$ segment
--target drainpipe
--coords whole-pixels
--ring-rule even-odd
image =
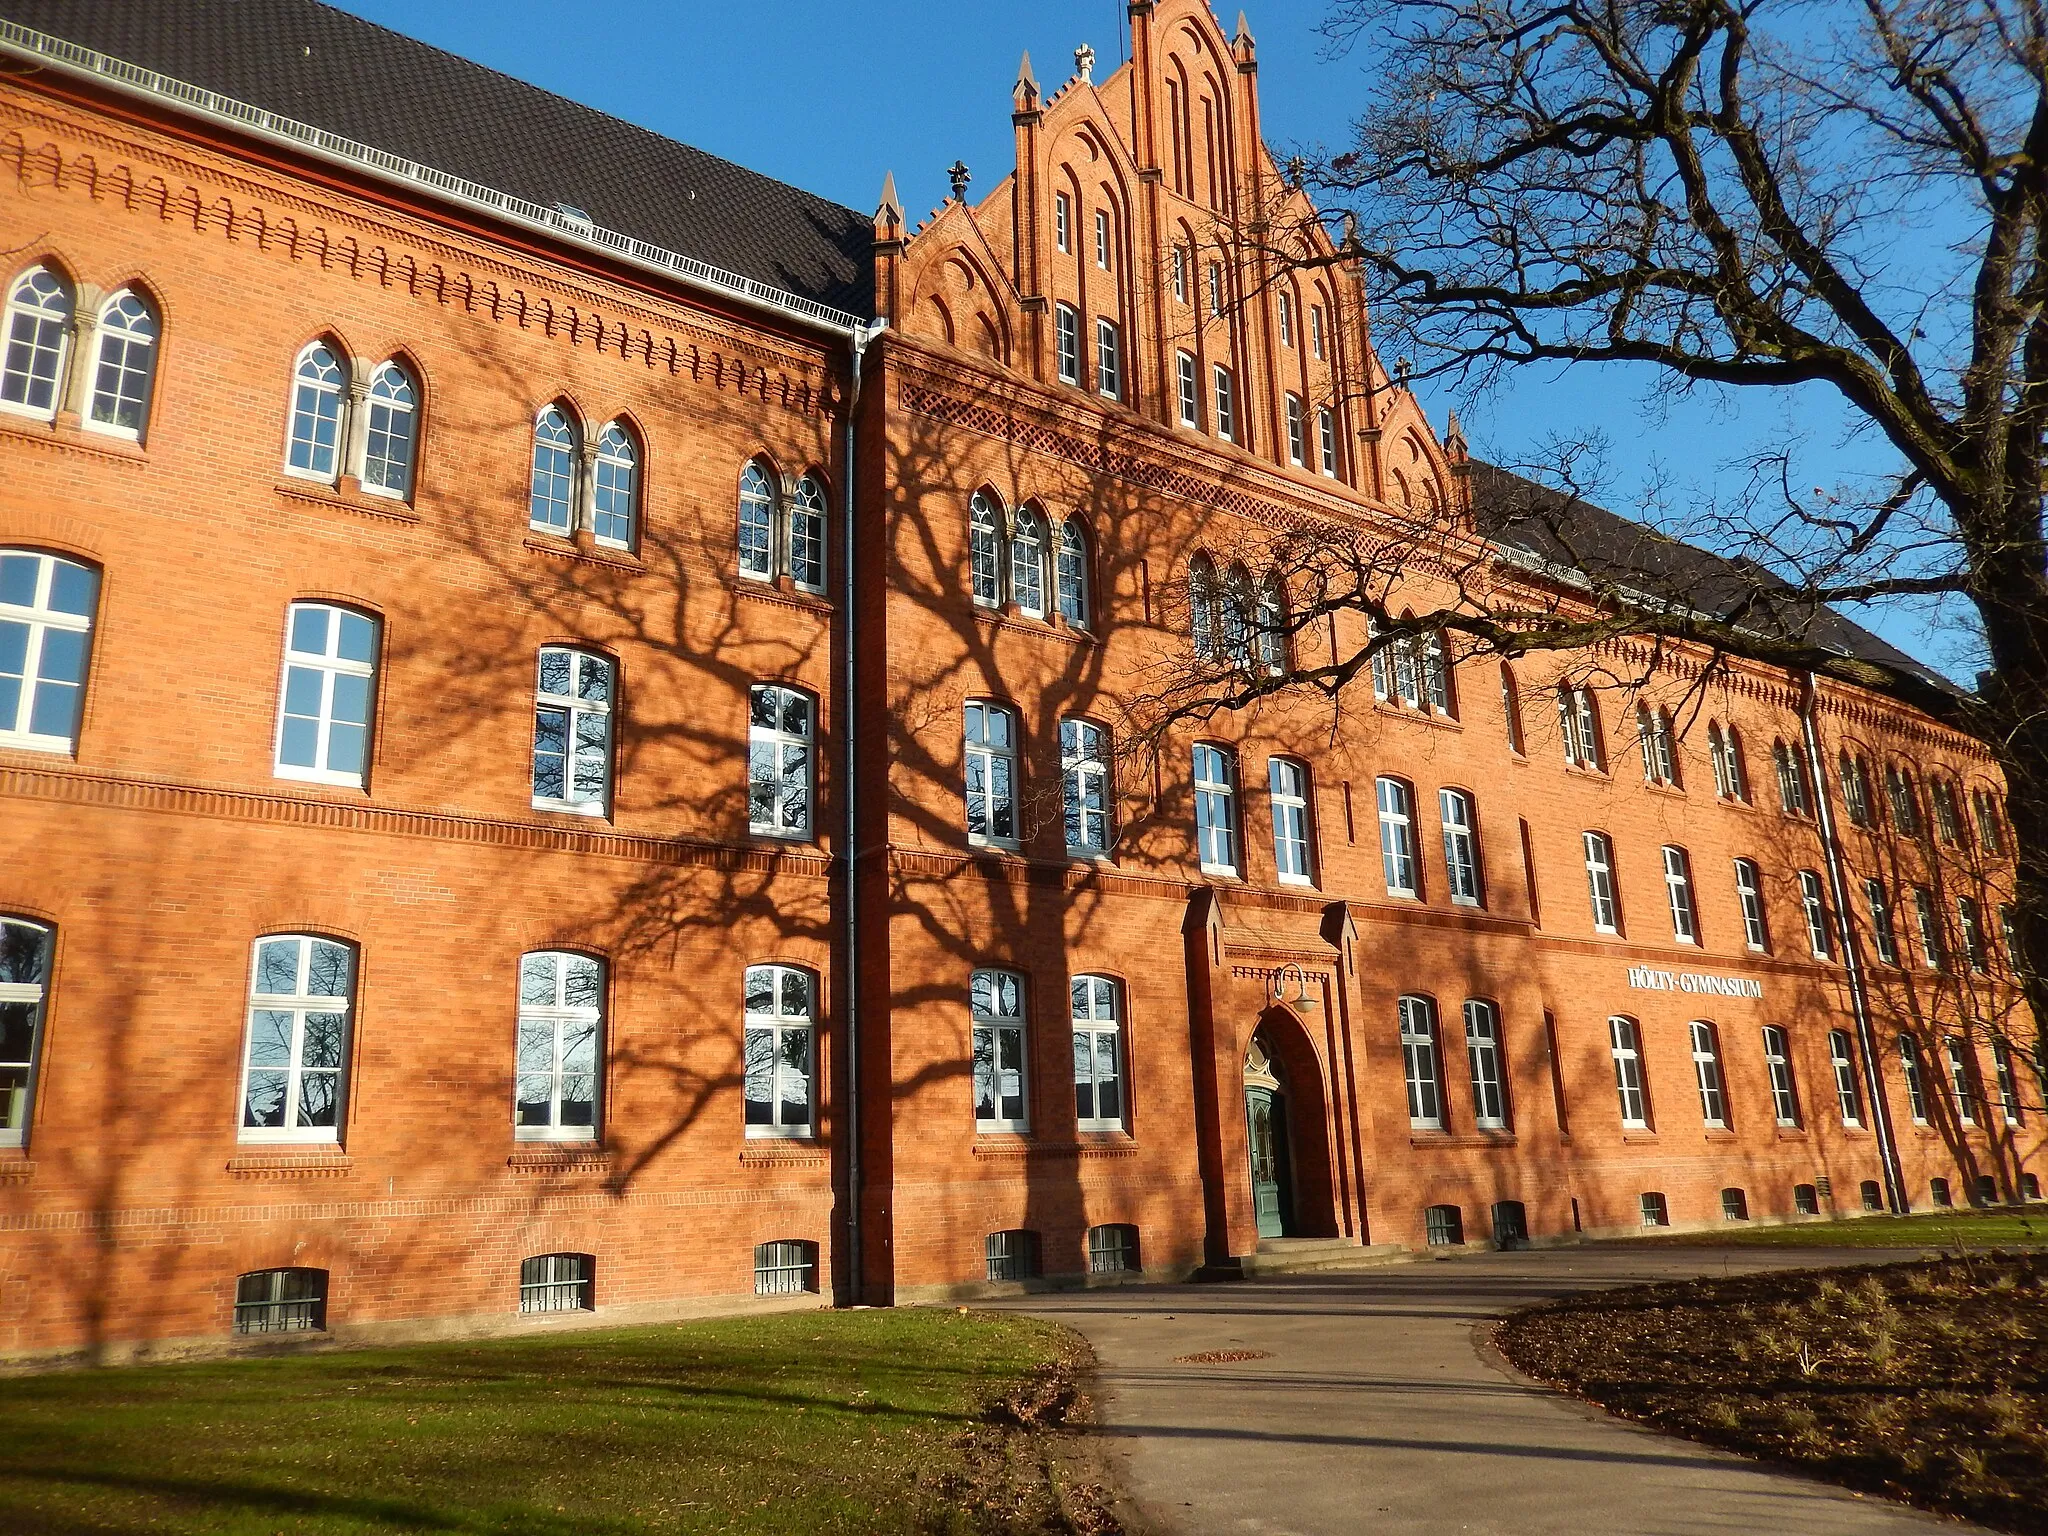
[[[848,1293],[851,1304],[860,1305],[863,1296],[862,1193],[858,979],[859,935],[857,898],[856,739],[856,587],[854,567],[856,536],[856,419],[862,389],[864,353],[871,340],[887,327],[886,319],[855,326],[850,335],[850,374],[844,451],[841,610],[843,661],[842,728],[843,747],[841,792],[845,811],[842,833],[846,908],[844,920],[844,1016],[841,1033],[846,1065],[846,1150]]]
[[[1816,805],[1828,876],[1864,1068],[1864,1077],[1883,1169],[1889,1207],[1895,1215],[1907,1213],[1904,1181],[1885,1089],[1861,955],[1850,920],[1849,892],[1817,721],[1816,690],[1811,671],[1800,676],[1800,713],[1806,752],[1814,776]]]

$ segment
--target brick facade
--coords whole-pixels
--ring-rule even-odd
[[[1047,98],[1019,80],[1016,170],[976,205],[952,200],[914,232],[891,202],[877,215],[876,306],[890,324],[855,373],[845,340],[50,73],[0,87],[0,250],[62,275],[82,316],[127,285],[161,320],[153,397],[139,443],[91,430],[76,382],[50,420],[0,413],[0,547],[59,556],[100,573],[75,751],[0,746],[0,913],[54,934],[24,1145],[0,1150],[0,1354],[227,1336],[238,1274],[289,1266],[325,1270],[334,1330],[476,1325],[516,1316],[522,1258],[591,1254],[600,1316],[641,1316],[750,1294],[756,1244],[808,1241],[840,1299],[912,1299],[984,1284],[990,1232],[1034,1231],[1047,1277],[1084,1274],[1091,1226],[1134,1225],[1146,1272],[1179,1275],[1257,1248],[1243,1087],[1255,1034],[1284,1092],[1291,1234],[1421,1246],[1428,1206],[1456,1205],[1474,1242],[1516,1201],[1535,1240],[1636,1228],[1647,1191],[1681,1224],[1717,1222],[1729,1187],[1758,1219],[1793,1215],[1796,1185],[1849,1212],[1881,1172],[1872,1105],[1842,1124],[1828,1032],[1856,1030],[1841,958],[1809,959],[1797,871],[1827,871],[1816,818],[1779,813],[1769,748],[1801,733],[1797,684],[1742,664],[1683,720],[1678,787],[1642,781],[1628,694],[1601,692],[1602,769],[1562,761],[1553,667],[1521,667],[1516,751],[1494,662],[1456,666],[1453,709],[1285,701],[1111,761],[1113,841],[1102,857],[1069,856],[1061,807],[1063,720],[1116,731],[1131,700],[1188,647],[1190,561],[1232,562],[1278,530],[1456,508],[1468,493],[1461,443],[1441,440],[1373,354],[1355,282],[1320,231],[1312,275],[1279,279],[1214,234],[1290,197],[1260,146],[1255,48],[1190,0],[1133,5],[1132,64]],[[1995,916],[2011,870],[1979,837],[1899,836],[1883,815],[1841,836],[1851,886],[1886,881],[1905,966],[1876,964],[1855,903],[1907,1195],[1924,1207],[1932,1178],[2014,1199],[2040,1163],[2040,1089],[2018,1064],[2024,1123],[2004,1123],[1991,1038],[2013,1006]],[[237,1133],[255,941],[303,932],[356,946],[342,1122],[332,1140],[282,1144]],[[272,763],[288,605],[339,604],[378,622],[371,758],[362,788],[281,780]],[[283,471],[293,360],[319,340],[354,372],[401,358],[419,391],[419,468],[405,499]],[[550,949],[603,959],[600,1135],[589,1143],[515,1140],[511,1103],[521,955]],[[601,817],[530,808],[536,653],[581,646],[616,666],[613,793]],[[535,415],[555,402],[586,432],[620,421],[641,450],[637,530],[627,550],[533,530],[525,514]],[[741,991],[746,968],[773,962],[816,978],[815,1137],[747,1136]],[[1815,707],[1828,795],[1842,747],[1919,776],[2001,793],[1985,753],[1887,697],[1827,683]],[[978,492],[998,507],[1085,530],[1086,616],[1063,615],[1050,553],[1040,604],[975,601],[967,508]],[[769,682],[816,700],[814,836],[791,843],[748,832],[748,696]],[[747,462],[827,491],[828,590],[740,574],[734,509]],[[1023,1128],[977,1131],[970,975],[992,967],[1022,980]],[[1068,985],[1083,973],[1118,983],[1123,1128],[1077,1128]],[[974,846],[963,818],[963,710],[1000,704],[1016,726],[1015,846]],[[1200,869],[1189,753],[1199,738],[1235,759],[1236,876]],[[1920,967],[1912,886],[1982,903],[1991,969]],[[1441,1128],[1412,1127],[1397,1019],[1404,995],[1435,1000]],[[1310,881],[1280,879],[1266,784],[1275,754],[1306,769]],[[1478,1127],[1462,1043],[1465,1001],[1490,1002],[1499,1024],[1506,1124]],[[1374,783],[1408,783],[1419,894],[1386,893]],[[1480,899],[1452,900],[1438,811],[1444,788],[1476,809]],[[1622,1128],[1608,1019],[1637,1023],[1648,1123]],[[1612,839],[1620,931],[1593,931],[1582,834]],[[1688,1028],[1716,1026],[1728,1128],[1704,1128]],[[1699,942],[1674,943],[1659,849],[1689,856]],[[1787,1030],[1800,1123],[1778,1126],[1759,1032]],[[1707,721],[1746,742],[1748,801],[1715,793]],[[1750,950],[1730,871],[1739,857],[1761,869],[1770,952]],[[1632,987],[1630,967],[1756,982],[1760,998]],[[849,676],[856,713],[853,911],[847,910],[843,730]],[[1929,1125],[1915,1125],[1893,1041],[1920,1038]],[[851,439],[855,557],[848,657],[839,537]],[[1976,1124],[1960,1124],[1942,1053],[1950,1035],[1969,1053]],[[1078,322],[1080,378],[1061,381],[1061,307]],[[1180,353],[1195,361],[1198,425],[1180,424]],[[1099,319],[1116,326],[1114,399],[1102,393]],[[1216,368],[1229,370],[1235,442],[1218,438]],[[858,1008],[857,1141],[843,1019]],[[1303,403],[1305,462],[1289,463],[1288,396]],[[1448,589],[1419,565],[1408,578],[1418,610]],[[1684,658],[1649,694],[1680,698]],[[1211,262],[1231,302],[1207,314]]]

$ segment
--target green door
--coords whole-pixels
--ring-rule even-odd
[[[1288,1219],[1286,1140],[1283,1098],[1270,1088],[1248,1085],[1245,1090],[1250,1154],[1250,1166],[1258,1237],[1264,1238],[1285,1236]]]

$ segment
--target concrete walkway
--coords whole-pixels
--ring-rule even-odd
[[[1870,1251],[1583,1248],[1397,1264],[1373,1270],[1211,1285],[1101,1290],[1031,1298],[1010,1305],[1067,1323],[1088,1337],[1101,1362],[1101,1413],[1108,1452],[1142,1518],[1173,1536],[1339,1536],[1379,1532],[1679,1536],[1745,1532],[1787,1536],[1919,1536],[1976,1529],[1829,1487],[1619,1421],[1559,1395],[1524,1385],[1482,1354],[1475,1322],[1552,1295],[1659,1279],[1909,1257]],[[1265,1351],[1269,1357],[1224,1364],[1175,1364],[1176,1357],[1234,1349]]]

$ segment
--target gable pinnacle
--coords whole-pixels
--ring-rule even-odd
[[[953,200],[964,203],[966,192],[971,179],[971,171],[964,161],[957,158],[947,173],[950,179]]]
[[[1030,112],[1039,109],[1040,89],[1033,73],[1028,50],[1023,53],[1019,74],[1013,89],[1013,107],[1018,112]]]
[[[1083,84],[1093,84],[1092,73],[1096,60],[1096,53],[1090,44],[1084,43],[1074,50],[1075,67],[1079,81]]]

